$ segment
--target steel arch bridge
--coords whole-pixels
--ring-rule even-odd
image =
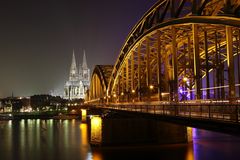
[[[86,100],[90,102],[104,102],[105,98],[106,100],[107,88],[112,71],[113,67],[113,65],[96,65],[93,71],[92,77],[91,78],[91,82],[89,92],[88,92]]]
[[[112,70],[107,83],[102,79],[103,75],[93,72],[90,91],[91,95],[96,92],[96,76],[99,80],[98,85],[104,84],[105,90],[94,96],[89,96],[89,100],[100,98],[107,99],[108,102],[123,103],[127,102],[166,101],[172,101],[176,102],[190,100],[227,100],[234,101],[240,97],[240,0],[160,0],[147,12],[133,28],[126,39],[115,64]],[[95,69],[97,71],[98,65]]]

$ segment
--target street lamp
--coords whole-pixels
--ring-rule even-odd
[[[115,92],[113,95],[113,100],[114,104],[116,102],[116,98],[117,96]]]
[[[132,92],[132,102],[134,102],[134,100],[135,90],[133,88],[131,92]]]
[[[150,90],[153,90],[155,88],[153,87],[155,86],[151,85],[149,86]]]
[[[151,85],[149,87],[150,91],[149,92],[149,99],[151,102],[151,98],[152,90],[155,88],[153,87],[155,86]]]

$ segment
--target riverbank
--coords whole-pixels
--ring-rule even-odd
[[[58,113],[60,112],[34,112],[30,113],[14,113],[0,114],[0,120],[12,120],[29,119],[78,119],[81,117],[78,115],[71,115],[67,113],[62,112]]]

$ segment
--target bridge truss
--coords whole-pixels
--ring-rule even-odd
[[[177,101],[213,99],[218,100],[228,100],[233,101],[240,97],[240,4],[240,0],[160,0],[146,13],[134,27],[128,36],[121,50],[118,58],[114,66],[104,91],[89,98],[103,98],[110,102],[115,102],[122,103],[126,102],[157,101]],[[101,75],[95,74],[99,78],[92,79],[92,83],[96,83],[96,79],[99,79],[99,84],[104,84],[101,80]],[[95,93],[96,87],[92,85],[90,89],[91,94]]]
[[[159,101],[167,100],[176,101],[200,99],[209,99],[232,100],[239,97],[240,91],[240,28],[240,21],[239,16],[240,0],[181,0],[177,1],[173,0],[161,0],[154,5],[142,18],[129,34],[116,62],[108,86],[108,96],[112,102]]]

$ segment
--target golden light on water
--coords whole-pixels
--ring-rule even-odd
[[[82,144],[84,145],[88,145],[88,141],[86,140],[88,140],[87,135],[87,124],[80,123],[82,124],[80,124],[81,136]]]
[[[192,142],[193,140],[192,128],[191,127],[187,127],[187,140],[188,142]]]
[[[94,145],[94,143],[98,144],[102,142],[102,118],[98,116],[92,116],[91,119],[91,143],[93,143]]]
[[[103,158],[101,154],[97,152],[94,152],[93,155],[93,160],[103,160]]]
[[[192,145],[188,147],[186,155],[186,160],[194,160],[194,156],[193,145]]]
[[[82,117],[82,121],[85,122],[86,122],[87,116],[87,110],[85,109],[81,109]]]
[[[76,120],[74,119],[72,119],[72,125],[74,126],[76,122]]]
[[[193,128],[191,127],[187,127],[187,139],[189,144],[186,156],[186,160],[194,160],[194,156],[193,143],[192,145],[193,139]]]

